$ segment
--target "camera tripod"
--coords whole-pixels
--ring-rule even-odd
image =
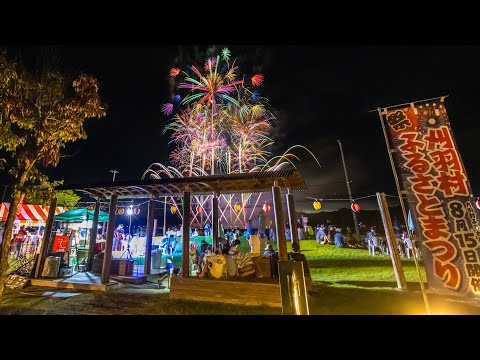
[[[126,259],[131,259],[131,260],[133,259],[130,249],[130,241],[132,240],[128,240],[127,245],[127,247],[121,255],[120,258],[123,258],[126,253]]]

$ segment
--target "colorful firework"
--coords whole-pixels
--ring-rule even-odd
[[[182,72],[177,68],[170,69],[170,76],[175,77],[182,74],[178,87],[181,93],[172,96],[172,103],[163,104],[162,111],[165,115],[173,115],[164,128],[163,133],[171,133],[170,144],[176,146],[170,154],[170,160],[174,166],[167,166],[157,163],[151,165],[144,173],[144,177],[148,175],[152,178],[194,176],[203,176],[217,174],[266,171],[277,170],[287,167],[295,167],[293,162],[300,159],[289,151],[297,147],[304,148],[300,145],[293,147],[282,155],[272,157],[268,149],[274,142],[269,136],[275,118],[267,108],[267,101],[258,89],[249,88],[239,75],[239,67],[235,65],[235,60],[229,62],[231,54],[229,48],[224,48],[219,56],[209,58],[204,62],[204,74],[194,65],[188,66],[187,70]],[[251,77],[251,84],[255,87],[261,86],[264,80],[264,74],[256,74]],[[202,206],[209,197],[195,199]],[[242,209],[235,217],[239,221],[242,212],[245,220],[246,214]],[[223,196],[227,208],[232,202]],[[192,208],[192,215],[196,217],[195,208]],[[245,195],[245,202],[252,195]],[[261,194],[257,198],[255,205],[259,200]]]
[[[167,103],[163,105],[162,110],[163,114],[169,116],[167,115],[171,115],[173,111],[173,104],[171,103]]]
[[[264,75],[262,74],[255,74],[251,79],[253,87],[254,86],[261,86],[264,80]]]
[[[169,74],[171,77],[175,77],[180,73],[180,69],[176,68],[172,68],[169,73]]]

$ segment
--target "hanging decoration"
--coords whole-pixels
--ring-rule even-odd
[[[240,212],[242,208],[242,206],[237,202],[234,206],[234,210],[237,212]]]
[[[135,207],[133,211],[134,215],[139,215],[140,213],[140,208],[139,207]]]
[[[177,208],[174,204],[173,206],[171,206],[170,210],[172,214],[175,214],[177,212]]]
[[[313,203],[313,205],[314,209],[318,211],[319,210],[321,209],[322,205],[320,201],[316,200]]]
[[[202,212],[203,210],[202,206],[199,205],[199,207],[198,205],[196,209],[198,213]]]
[[[477,209],[480,209],[480,198],[477,198],[475,202]]]
[[[269,212],[271,207],[270,206],[270,205],[265,202],[262,208],[265,212]]]
[[[360,210],[360,205],[354,202],[351,205],[351,207],[352,211],[357,212],[361,211]]]
[[[119,215],[123,215],[125,213],[125,209],[124,208],[120,208],[117,210],[117,214]]]

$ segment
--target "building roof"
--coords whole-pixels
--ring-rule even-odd
[[[221,194],[244,193],[253,193],[270,191],[276,180],[282,191],[286,191],[288,187],[291,191],[306,190],[306,186],[303,178],[298,170],[282,170],[278,171],[272,171],[249,173],[244,173],[195,177],[153,179],[133,181],[120,181],[113,183],[108,183],[92,185],[67,185],[58,188],[58,190],[74,190],[88,195],[95,198],[109,199],[115,192],[119,199],[150,198],[154,197],[175,196],[182,196],[184,191],[190,191],[192,195],[210,195],[214,193]]]

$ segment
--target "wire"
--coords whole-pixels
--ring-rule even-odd
[[[325,198],[319,197],[315,198],[311,197],[304,197],[307,199],[318,200],[318,199],[321,201],[350,201],[350,199],[348,198]],[[378,195],[374,194],[373,195],[369,195],[361,197],[352,198],[352,201],[356,202],[355,201],[373,197],[375,197]],[[396,198],[400,198],[396,195],[391,195],[385,194],[385,196]]]

